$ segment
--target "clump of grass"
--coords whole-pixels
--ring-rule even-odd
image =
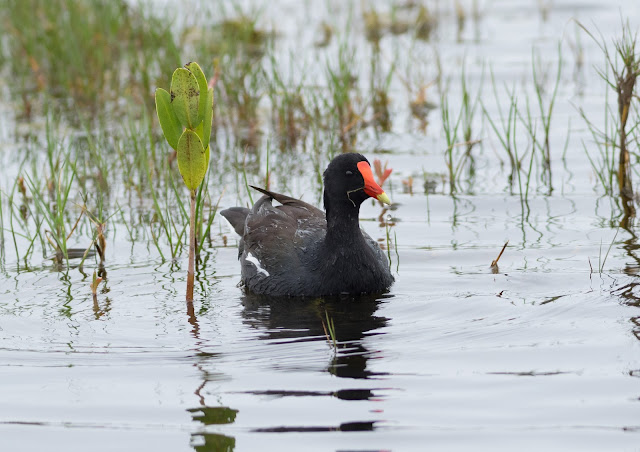
[[[272,125],[278,137],[281,150],[294,149],[300,140],[304,141],[310,120],[310,114],[307,107],[304,94],[306,73],[302,69],[300,79],[296,81],[294,70],[296,65],[290,64],[290,72],[286,78],[279,69],[280,64],[272,52],[269,59],[269,68],[265,70],[265,78],[267,82],[268,93],[272,110]],[[292,54],[289,62],[296,61]]]
[[[398,5],[394,5],[389,13],[381,13],[377,10],[373,8],[364,9],[362,15],[365,31],[365,36],[368,41],[377,46],[380,40],[385,34],[390,33],[394,35],[399,35],[412,32],[417,39],[428,41],[431,37],[433,31],[437,24],[437,18],[426,5],[413,3],[409,3],[404,7],[408,10],[402,15]]]
[[[508,112],[505,114],[501,106],[500,96],[497,89],[493,70],[490,70],[492,89],[498,112],[498,118],[494,119],[489,113],[484,102],[481,102],[482,109],[485,117],[488,121],[499,141],[508,158],[510,166],[509,185],[512,188],[519,168],[519,163],[516,158],[516,150],[515,134],[517,115],[517,101],[513,90],[505,89],[508,99],[510,100]]]
[[[236,55],[223,55],[220,59],[220,65],[225,68],[220,74],[220,79],[217,86],[220,102],[215,103],[223,106],[218,108],[214,119],[220,123],[226,123],[228,129],[235,137],[240,147],[258,148],[261,133],[258,112],[258,106],[264,94],[263,74],[260,61],[241,58]]]
[[[153,242],[162,259],[167,260],[163,252],[164,247],[160,241],[163,236],[169,246],[172,260],[176,258],[183,243],[188,223],[184,222],[180,225],[174,221],[175,211],[175,203],[177,202],[183,219],[188,217],[184,205],[179,201],[181,197],[174,194],[177,190],[174,182],[172,191],[169,186],[165,186],[163,190],[156,190],[151,182],[149,186],[150,192],[153,202],[153,211],[154,213],[149,222],[149,227]]]
[[[48,226],[43,235],[55,251],[54,259],[60,264],[65,260],[68,264],[69,254],[67,243],[74,231],[82,215],[82,212],[71,228],[67,223],[67,207],[72,185],[76,176],[74,164],[67,159],[60,167],[58,172],[54,174],[49,183],[49,188],[51,192],[51,202],[43,192],[44,188],[36,177],[27,177],[28,186],[33,196],[36,208]]]
[[[416,18],[415,25],[415,34],[417,38],[423,40],[427,41],[430,39],[431,35],[437,24],[437,20],[430,12],[428,8],[424,5],[420,5]]]
[[[341,43],[338,54],[337,67],[328,63],[326,68],[328,81],[328,86],[330,98],[330,106],[333,110],[342,150],[344,153],[352,150],[356,143],[357,135],[358,131],[362,124],[362,115],[356,112],[355,98],[355,94],[357,83],[356,71],[353,65],[355,62],[355,49],[351,47],[345,41]]]
[[[265,55],[272,44],[276,33],[259,27],[260,11],[243,12],[237,4],[233,3],[230,11],[226,11],[225,2],[217,4],[220,10],[216,9],[208,18],[215,21],[220,15],[229,16],[213,26],[198,24],[185,30],[184,41],[194,41],[195,54],[203,56],[205,74],[209,71],[209,62],[206,57],[216,56],[213,62],[216,97],[214,117],[212,136],[216,136],[216,130],[220,127],[225,127],[236,139],[240,147],[259,148],[261,131],[258,113],[258,106],[265,94]]]
[[[442,123],[446,141],[445,160],[449,177],[450,193],[455,194],[458,189],[460,176],[466,167],[468,173],[468,181],[471,183],[475,175],[475,164],[471,148],[480,141],[473,138],[473,126],[477,109],[481,95],[481,88],[473,99],[467,85],[465,72],[463,67],[461,78],[461,87],[462,97],[459,111],[456,117],[452,117],[448,99],[443,95],[441,105]],[[457,150],[463,148],[462,152]],[[480,84],[482,87],[482,78]]]
[[[315,46],[320,48],[328,46],[332,39],[334,32],[334,28],[330,24],[325,21],[323,21],[320,25],[321,38],[314,43]]]
[[[372,52],[371,56],[370,89],[372,100],[373,118],[372,122],[377,129],[383,132],[390,132],[392,124],[389,108],[390,101],[389,94],[389,89],[396,66],[394,61],[385,72],[382,67],[379,48],[375,48]]]
[[[365,30],[365,36],[368,41],[372,43],[377,44],[383,35],[387,26],[383,22],[383,21],[378,12],[374,9],[371,9],[363,11],[363,19]]]
[[[268,46],[274,37],[274,33],[259,27],[258,23],[260,15],[260,11],[245,12],[234,2],[231,7],[231,11],[226,10],[225,3],[221,2],[212,14],[207,17],[207,23],[199,23],[194,26],[186,28],[183,32],[183,41],[192,42],[198,47],[198,53],[204,55],[232,55],[244,60],[251,59],[256,60],[263,57]],[[219,20],[220,15],[227,17],[212,26],[208,22],[210,20]]]
[[[176,41],[169,22],[153,15],[144,2],[132,6],[124,0],[103,1],[99,0],[68,0],[49,2],[34,0],[6,0],[0,3],[0,23],[8,39],[5,40],[3,60],[22,89],[21,95],[26,101],[30,96],[22,96],[24,92],[40,91],[59,99],[76,109],[86,107],[89,112],[101,111],[105,105],[115,106],[114,101],[122,97],[123,93],[139,102],[148,102],[150,86],[156,83],[154,74],[160,66],[175,66],[178,58]],[[133,68],[145,68],[140,77],[133,75]],[[24,104],[25,111],[30,110],[32,105]]]
[[[628,20],[621,25],[622,35],[612,41],[613,50],[607,44],[602,36],[598,39],[583,25],[578,23],[593,40],[597,43],[604,55],[606,63],[606,69],[598,69],[598,73],[608,86],[617,94],[617,113],[611,118],[616,128],[600,130],[591,122],[587,120],[588,125],[594,135],[602,138],[607,146],[613,153],[617,149],[618,154],[616,174],[620,198],[624,212],[622,223],[623,227],[627,227],[629,219],[635,216],[634,196],[631,167],[631,147],[634,135],[637,144],[637,131],[639,123],[634,124],[628,129],[628,119],[633,107],[637,101],[636,84],[637,79],[640,74],[640,53],[637,49],[637,32],[632,32]],[[587,117],[582,113],[583,119]]]
[[[462,33],[464,29],[467,17],[467,13],[464,7],[459,0],[454,1],[454,7],[456,19],[457,27],[457,41],[461,41],[462,37]]]
[[[552,120],[553,110],[562,73],[563,62],[561,48],[561,44],[558,44],[558,60],[555,81],[551,93],[545,102],[545,89],[543,81],[540,78],[540,72],[542,65],[534,50],[532,52],[532,69],[534,86],[539,113],[539,117],[535,118],[531,110],[530,102],[528,96],[526,99],[526,108],[525,113],[518,111],[518,115],[528,134],[532,142],[533,150],[541,152],[542,158],[542,168],[543,182],[547,185],[549,194],[553,191],[551,167],[551,158],[550,143],[549,139]],[[537,119],[541,122],[543,137],[538,137]]]
[[[0,191],[0,268],[4,268],[5,254],[5,239],[4,232],[5,228],[4,224],[3,201],[3,195]]]

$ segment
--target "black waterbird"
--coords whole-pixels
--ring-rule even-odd
[[[365,157],[356,153],[340,154],[331,161],[324,173],[324,207],[326,212],[300,200],[259,188],[252,187],[264,194],[250,209],[243,207],[233,207],[219,212],[226,218],[241,237],[239,247],[242,281],[246,289],[255,294],[274,296],[309,297],[333,295],[344,295],[373,294],[386,292],[394,281],[386,256],[376,242],[359,227],[359,207],[368,197],[373,197],[384,203],[391,204],[388,196],[375,181],[369,163]],[[273,199],[279,202],[279,206],[272,206]]]

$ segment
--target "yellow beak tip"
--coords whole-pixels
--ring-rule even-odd
[[[390,199],[385,192],[384,192],[377,196],[377,198],[378,200],[383,203],[391,205],[391,201]]]

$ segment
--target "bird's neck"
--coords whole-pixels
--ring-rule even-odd
[[[326,238],[328,242],[332,242],[340,244],[344,243],[348,245],[352,244],[354,240],[362,240],[362,235],[359,223],[359,207],[348,206],[351,208],[338,209],[330,208],[327,209],[327,234]]]

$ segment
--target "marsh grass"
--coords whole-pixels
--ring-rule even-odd
[[[356,53],[355,48],[351,47],[346,39],[340,43],[336,64],[326,61],[326,74],[328,82],[329,101],[327,106],[329,110],[333,109],[334,115],[335,127],[339,132],[340,143],[342,152],[348,152],[356,146],[357,133],[362,125],[363,114],[356,100],[358,79],[354,64],[356,60]]]
[[[211,239],[210,235],[213,222],[217,213],[220,202],[224,193],[224,189],[220,194],[215,204],[209,189],[209,174],[198,189],[196,201],[196,217],[195,221],[196,233],[196,242],[197,246],[196,255],[198,259],[197,264],[203,261],[199,258],[203,250],[206,241]]]
[[[389,91],[396,67],[396,59],[394,59],[385,70],[383,61],[381,57],[379,49],[377,47],[372,50],[370,61],[370,82],[369,91],[371,94],[371,104],[373,112],[372,122],[376,130],[383,132],[390,132],[392,125],[392,120],[389,108],[391,102]]]
[[[159,190],[155,189],[153,184],[149,184],[150,193],[153,201],[153,205],[154,215],[150,221],[149,226],[152,238],[158,252],[162,259],[167,260],[163,252],[164,247],[160,240],[164,237],[171,253],[171,259],[176,259],[183,244],[189,222],[184,220],[190,218],[178,192],[178,185],[172,177],[171,180],[171,185],[166,185]],[[184,221],[180,222],[175,222],[175,216],[176,208]]]
[[[51,2],[32,0],[5,0],[0,3],[0,22],[7,36],[3,60],[21,87],[28,92],[45,92],[72,108],[83,108],[94,113],[113,105],[125,93],[144,103],[148,102],[147,92],[159,76],[159,67],[174,66],[178,58],[176,41],[168,22],[152,14],[149,4],[141,2],[133,6],[122,0],[107,1],[95,0],[66,0]],[[32,97],[19,93],[24,102],[24,112],[31,111]],[[141,67],[145,69],[140,77],[131,71]]]
[[[508,158],[510,166],[510,173],[508,177],[509,187],[512,189],[519,167],[519,163],[516,158],[514,149],[516,145],[515,140],[515,134],[517,114],[517,102],[513,87],[510,91],[505,85],[504,90],[509,101],[509,105],[506,115],[503,109],[501,99],[496,86],[495,77],[492,69],[490,70],[491,78],[491,84],[498,115],[497,119],[490,115],[484,101],[480,101],[484,116],[488,121],[491,127],[499,141]]]
[[[606,195],[614,195],[616,182],[615,179],[616,172],[615,159],[615,154],[611,149],[612,145],[607,138],[616,134],[617,130],[616,124],[611,120],[613,114],[609,105],[609,90],[605,91],[605,102],[606,106],[603,110],[603,125],[602,130],[598,128],[587,115],[581,107],[579,110],[580,115],[587,125],[590,133],[593,139],[593,143],[598,151],[598,158],[592,156],[592,147],[588,147],[584,140],[582,142],[585,154],[590,162],[596,176],[602,187]]]
[[[480,140],[474,139],[473,127],[476,113],[480,104],[482,81],[474,98],[468,87],[464,66],[461,75],[461,92],[462,96],[458,113],[452,113],[448,99],[444,94],[441,103],[442,124],[446,142],[445,157],[445,162],[448,172],[450,193],[455,194],[459,189],[463,170],[467,170],[466,180],[471,187],[475,174],[475,161],[471,150]]]
[[[388,11],[381,11],[370,5],[362,9],[362,19],[365,31],[365,38],[374,45],[378,45],[381,39],[387,34],[396,35],[410,34],[416,38],[425,41],[429,41],[438,23],[438,18],[437,13],[433,13],[427,6],[419,2],[407,2],[404,4],[398,4],[394,2]]]
[[[278,139],[280,150],[284,152],[295,149],[299,141],[304,141],[309,127],[310,117],[306,103],[305,86],[307,71],[303,68],[297,68],[295,64],[295,57],[292,53],[289,58],[289,73],[285,76],[282,72],[279,62],[272,51],[269,56],[269,63],[268,68],[264,69],[264,75],[267,85],[267,89],[272,111],[271,115],[272,127]]]
[[[535,98],[538,110],[538,116],[532,110],[531,102],[528,95],[526,98],[524,111],[517,110],[518,116],[526,131],[532,143],[534,150],[539,152],[541,156],[542,168],[542,182],[547,186],[549,195],[553,190],[551,158],[550,139],[550,134],[554,107],[562,74],[563,63],[561,43],[558,43],[558,56],[555,80],[549,95],[545,95],[546,89],[544,81],[546,77],[541,75],[543,65],[539,56],[533,48],[532,53],[532,76],[535,93]],[[540,127],[542,131],[542,138],[538,134],[538,120],[540,123]]]
[[[558,57],[555,75],[551,88],[547,88],[548,75],[542,70],[543,64],[535,49],[532,50],[531,64],[534,97],[533,101],[525,90],[524,101],[519,101],[515,86],[509,87],[505,84],[500,94],[493,72],[490,68],[491,86],[497,115],[491,115],[485,101],[480,101],[484,118],[488,121],[490,128],[508,159],[510,170],[508,180],[511,193],[515,183],[524,210],[527,206],[534,172],[540,173],[540,183],[546,187],[546,194],[550,195],[553,190],[551,151],[550,140],[554,107],[556,103],[562,72],[563,62],[560,44],[558,44]],[[518,144],[521,140],[517,132],[517,122],[523,127],[528,143],[525,153],[519,153]],[[565,152],[568,145],[569,131],[565,143]],[[508,100],[506,107],[503,98]]]
[[[19,177],[14,183],[10,191],[6,197],[6,204],[9,211],[8,229],[11,234],[12,241],[16,255],[16,259],[18,263],[24,258],[26,267],[28,256],[33,250],[33,245],[38,235],[31,235],[28,220],[30,215],[29,208],[29,200],[26,194],[26,187],[24,184],[24,178]],[[21,254],[18,242],[19,238],[27,241],[29,245],[25,252]],[[15,200],[18,190],[21,194],[22,202]],[[38,217],[34,218],[37,227],[39,225]],[[4,235],[4,226],[3,228],[3,237]],[[4,239],[3,241],[3,250],[4,248]]]
[[[35,176],[27,176],[26,180],[37,210],[44,219],[44,223],[49,227],[42,232],[45,238],[54,250],[54,259],[60,264],[65,261],[68,266],[69,255],[67,243],[74,231],[82,214],[78,218],[70,228],[67,217],[67,207],[73,183],[76,176],[75,164],[67,158],[52,175],[46,187],[41,184]],[[50,198],[45,195],[44,191],[49,192]]]
[[[219,160],[207,176],[196,197],[197,251],[207,257],[202,251],[215,241],[214,222],[227,171],[232,171],[240,203],[254,203],[250,183],[281,181],[288,175],[282,157],[308,161],[313,175],[312,183],[321,202],[322,173],[332,155],[356,150],[372,134],[375,138],[403,127],[393,113],[410,113],[424,124],[421,133],[426,136],[427,115],[438,106],[428,100],[432,86],[440,100],[446,174],[442,164],[424,179],[428,206],[430,193],[448,190],[452,194],[473,191],[477,167],[486,162],[478,144],[485,124],[497,140],[499,159],[507,161],[506,175],[511,193],[517,191],[525,213],[539,174],[546,195],[552,194],[552,167],[558,157],[549,140],[557,133],[554,122],[564,59],[559,46],[556,60],[545,69],[540,54],[533,48],[525,89],[526,97],[513,86],[497,84],[492,70],[490,84],[483,77],[468,77],[465,66],[449,88],[437,48],[422,41],[434,39],[440,11],[413,2],[392,5],[389,15],[372,9],[362,19],[369,42],[351,32],[332,32],[329,45],[314,48],[311,60],[290,50],[287,57],[277,41],[277,33],[262,28],[261,11],[244,12],[234,3],[220,2],[221,14],[210,9],[205,21],[191,16],[183,29],[178,23],[161,23],[148,3],[102,2],[98,0],[63,0],[70,16],[58,18],[50,1],[38,10],[35,1],[0,0],[1,25],[9,24],[0,61],[13,76],[26,112],[37,116],[41,97],[51,106],[45,144],[39,152],[38,165],[27,159],[23,166],[30,169],[27,200],[17,180],[0,199],[0,249],[12,244],[25,265],[38,247],[62,252],[76,221],[80,221],[73,234],[96,244],[101,262],[106,259],[100,237],[105,238],[107,220],[116,213],[132,243],[144,242],[164,260],[177,259],[186,249],[185,219],[189,218],[173,153],[160,143],[159,126],[149,116],[151,86],[168,86],[167,69],[180,65],[179,53],[199,58],[207,75],[218,71],[220,82],[216,85],[211,149]],[[586,153],[607,193],[614,194],[618,181],[621,140],[619,111],[607,106],[603,131],[588,123],[595,145]],[[617,73],[612,63],[622,55],[635,55],[635,39],[628,28],[607,55],[604,77],[612,88],[624,84],[638,59],[620,60]],[[628,102],[624,145],[633,163],[639,145],[634,97],[621,90]],[[394,52],[410,41],[405,79],[397,69],[405,60],[384,54],[388,43]],[[391,246],[398,247],[395,231],[385,222],[388,257],[391,264]],[[398,110],[397,88],[406,86],[409,104]],[[84,222],[79,219],[71,201],[83,198]],[[492,89],[497,111],[488,106],[482,87]],[[431,72],[419,79],[417,63],[422,57]],[[456,18],[463,28],[473,14],[462,10]],[[51,133],[59,127],[72,129],[69,138]],[[52,120],[65,110],[64,125]],[[413,194],[413,180],[409,177],[406,190]],[[22,53],[28,56],[23,65],[15,58]],[[630,173],[638,178],[638,169],[629,163]],[[69,115],[70,104],[83,114]]]
[[[602,247],[603,244],[601,239],[599,250],[598,261],[598,273],[601,274],[603,273],[606,262],[610,252],[614,244],[618,234],[620,230],[620,226],[619,225],[603,257],[602,253],[603,250]],[[591,273],[594,273],[591,262],[589,258],[589,264],[591,269]]]
[[[631,218],[635,217],[634,193],[632,181],[631,153],[638,154],[639,149],[629,147],[638,143],[637,137],[640,121],[636,119],[628,128],[628,120],[637,103],[636,81],[640,73],[640,52],[636,49],[637,44],[638,32],[632,32],[629,22],[621,19],[621,35],[608,45],[601,33],[598,38],[583,25],[579,21],[578,24],[599,47],[605,57],[605,68],[596,69],[608,87],[616,93],[617,108],[615,112],[606,104],[605,109],[615,127],[607,128],[606,122],[604,129],[600,129],[581,112],[582,116],[586,121],[594,136],[600,137],[605,142],[605,150],[613,153],[617,152],[617,165],[616,176],[620,201],[623,209],[622,227],[627,228]],[[615,159],[615,156],[607,156],[605,162],[600,167],[606,170]],[[600,180],[606,180],[606,175],[599,176]]]
[[[214,122],[219,121],[227,126],[227,130],[234,134],[237,142],[254,149],[259,148],[259,139],[261,134],[258,107],[260,102],[264,95],[265,91],[262,74],[262,63],[258,60],[244,59],[234,55],[225,55],[220,58],[220,64],[224,69],[221,73],[219,82],[217,86],[220,101],[214,101]]]
[[[0,268],[3,268],[4,266],[6,254],[5,253],[5,234],[4,207],[4,203],[3,201],[4,195],[0,190]]]

